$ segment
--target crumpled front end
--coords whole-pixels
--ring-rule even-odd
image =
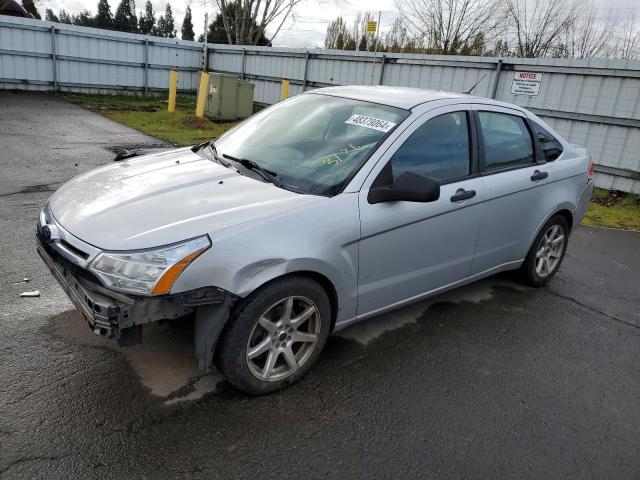
[[[36,230],[37,246],[38,253],[55,278],[94,333],[117,340],[120,345],[130,345],[142,342],[142,327],[145,323],[181,318],[194,312],[199,305],[224,304],[230,294],[216,287],[206,287],[182,293],[148,297],[125,294],[105,288],[97,277],[89,270],[88,265],[101,251],[79,240],[63,229],[45,209],[42,214]]]

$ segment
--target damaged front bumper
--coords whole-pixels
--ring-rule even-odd
[[[117,340],[120,345],[130,345],[142,342],[142,326],[146,323],[179,318],[193,313],[197,306],[226,303],[228,295],[226,291],[213,287],[207,287],[183,293],[156,297],[141,297],[127,295],[109,290],[98,284],[89,271],[74,264],[62,256],[48,243],[38,236],[37,249],[39,255],[79,312],[84,318],[94,333]]]

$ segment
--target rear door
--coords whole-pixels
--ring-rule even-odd
[[[361,224],[361,238],[359,252],[358,315],[373,314],[467,278],[471,264],[479,222],[477,203],[482,199],[482,179],[475,173],[476,141],[472,115],[467,103],[432,110],[414,122],[382,157],[365,182],[359,196]],[[368,203],[368,193],[372,184],[388,184],[406,171],[433,178],[441,182],[440,198],[434,202],[424,203],[402,201],[373,204]]]
[[[558,200],[553,190],[554,177],[552,165],[544,161],[539,145],[534,136],[533,126],[522,112],[507,108],[477,104],[473,106],[478,130],[480,172],[484,181],[486,200],[482,205],[478,239],[471,274],[476,274],[511,264],[515,265],[526,256],[530,243],[541,224]]]

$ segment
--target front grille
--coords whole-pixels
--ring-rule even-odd
[[[89,256],[89,254],[81,250],[67,242],[67,241],[63,239],[59,241],[66,249],[72,252],[78,256],[86,260]]]
[[[73,275],[78,278],[81,278],[101,286],[100,280],[93,274],[89,271],[74,264],[69,261],[52,248],[51,245],[44,240],[39,230],[36,235],[40,244],[52,258],[57,263],[67,270]],[[85,253],[85,258],[89,257]]]

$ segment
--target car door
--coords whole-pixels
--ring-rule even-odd
[[[475,254],[471,271],[474,275],[515,265],[525,257],[531,242],[542,222],[558,202],[553,187],[553,166],[545,162],[538,143],[535,139],[532,125],[523,113],[518,110],[488,105],[477,104],[473,106],[478,131],[480,172],[484,181],[486,199],[481,208],[481,220]]]
[[[474,119],[465,103],[431,110],[414,122],[382,157],[365,182],[359,196],[361,235],[359,252],[358,315],[367,316],[415,299],[466,278],[470,270],[479,223],[477,204],[482,200],[482,179],[476,175],[476,135],[473,126]],[[441,183],[439,200],[426,203],[402,201],[372,204],[367,199],[372,185],[387,184],[404,172],[413,172],[436,179]]]

